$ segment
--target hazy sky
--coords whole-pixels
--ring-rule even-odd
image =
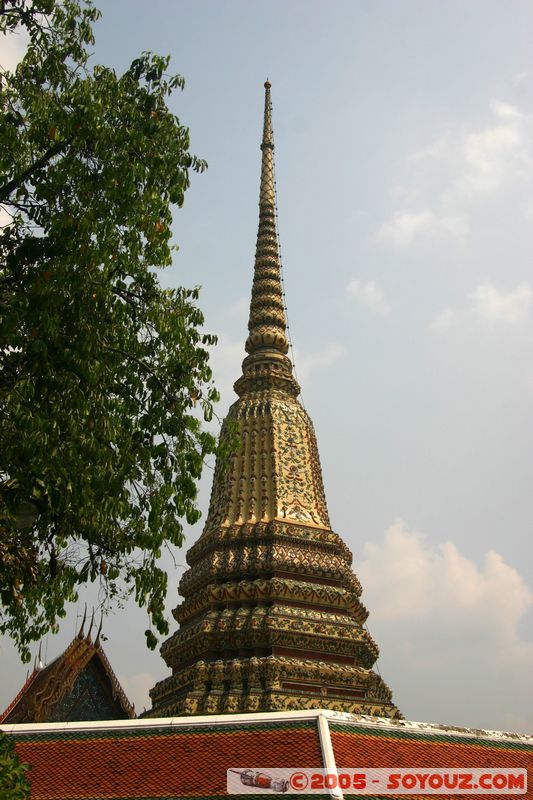
[[[176,212],[175,235],[181,249],[162,279],[168,285],[200,285],[206,327],[221,339],[212,360],[226,409],[243,359],[256,230],[264,79],[272,80],[280,231],[289,317],[304,402],[316,426],[332,526],[350,545],[370,615],[367,625],[382,650],[378,667],[408,719],[533,732],[533,423],[533,191],[533,4],[520,0],[387,0],[283,0],[257,1],[99,0],[104,17],[97,27],[96,60],[124,69],[142,49],[171,54],[173,67],[186,77],[186,90],[173,99],[173,109],[191,129],[191,150],[209,161],[208,173],[194,178],[183,209]],[[129,607],[105,622],[107,656],[139,710],[148,703],[145,690],[169,673],[159,655],[145,651],[145,616]],[[7,705],[26,675],[9,644],[3,643],[0,705]],[[59,636],[45,642],[49,661],[72,637],[76,628],[75,612]],[[176,605],[179,571],[172,568],[170,607]],[[202,481],[201,503],[207,505],[211,476]],[[188,534],[188,546],[200,534],[201,524]]]

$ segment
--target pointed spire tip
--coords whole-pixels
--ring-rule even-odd
[[[248,330],[249,334],[245,346],[246,352],[251,355],[268,351],[275,362],[288,351],[288,342],[286,334],[286,322],[281,275],[281,267],[276,225],[276,207],[273,154],[274,148],[272,125],[272,111],[270,93],[270,83],[268,79],[265,83],[265,97],[263,129],[259,205],[259,222],[254,273]]]

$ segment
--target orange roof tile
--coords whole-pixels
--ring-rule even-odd
[[[114,732],[98,732],[17,735],[17,751],[21,760],[31,764],[32,800],[105,800],[159,798],[226,796],[226,772],[229,767],[248,767],[267,763],[273,767],[303,763],[307,766],[321,766],[321,753],[316,727],[309,723],[293,723],[175,729],[170,727],[126,730]]]
[[[226,797],[227,768],[257,769],[322,767],[324,763],[336,764],[337,769],[394,768],[524,768],[528,770],[529,790],[521,798],[533,800],[533,737],[361,717],[327,711],[314,710],[253,715],[249,714],[158,720],[128,720],[116,722],[2,726],[14,738],[20,758],[31,765],[31,800],[160,800]],[[268,797],[272,792],[257,790],[256,797]],[[438,795],[443,800],[451,795]]]
[[[441,736],[435,729],[429,733],[390,729],[374,730],[354,725],[331,723],[330,734],[337,768],[412,768],[420,770],[461,768],[465,770],[477,768],[498,769],[528,769],[529,786],[528,793],[520,795],[521,798],[533,798],[533,742],[523,744],[517,736],[516,741],[502,737],[498,738],[469,737],[459,733],[455,735],[452,729],[443,729]],[[457,800],[458,795],[438,794],[439,800]]]

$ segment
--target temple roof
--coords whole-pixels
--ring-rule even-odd
[[[231,793],[232,783],[228,784],[227,769],[293,770],[300,768],[324,768],[331,772],[344,769],[406,768],[419,771],[424,768],[461,769],[465,772],[474,768],[528,770],[528,790],[520,794],[525,800],[533,798],[533,736],[340,714],[318,709],[312,711],[146,720],[126,720],[121,722],[2,726],[3,731],[14,737],[20,760],[30,764],[31,800],[132,800],[167,800],[175,798],[241,797]],[[251,789],[251,795],[258,797],[267,797],[273,792]],[[336,789],[330,796],[342,800],[342,791]],[[458,795],[439,794],[443,800],[450,800]],[[240,780],[233,772],[229,781]],[[301,792],[300,797],[317,797]]]
[[[34,669],[17,695],[0,717],[1,723],[27,723],[38,722],[134,718],[135,714],[133,705],[128,700],[102,648],[99,637],[93,642],[90,636],[80,632],[63,653],[46,666]]]

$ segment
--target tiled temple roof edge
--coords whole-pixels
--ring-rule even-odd
[[[133,730],[147,730],[155,728],[227,727],[237,725],[241,726],[256,725],[260,723],[301,722],[316,720],[318,726],[326,724],[355,725],[362,728],[389,731],[403,731],[409,733],[433,736],[514,742],[533,746],[533,735],[432,723],[358,715],[318,708],[312,710],[210,715],[179,717],[133,719],[106,721],[14,724],[0,724],[0,730],[6,733],[18,734],[31,733],[87,732]]]

